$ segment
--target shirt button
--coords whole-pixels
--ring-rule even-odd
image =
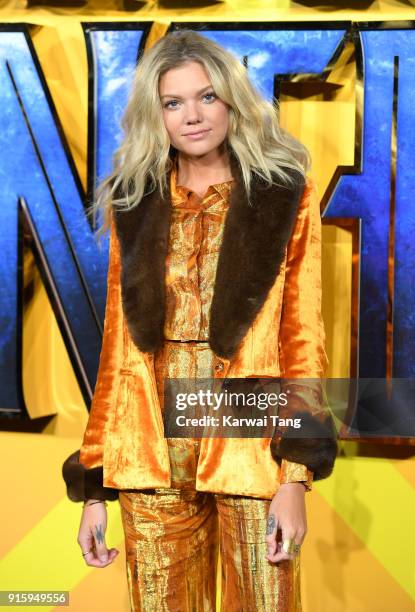
[[[215,371],[219,372],[223,371],[224,367],[224,366],[223,362],[219,361],[215,366]]]

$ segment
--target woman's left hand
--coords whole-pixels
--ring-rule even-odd
[[[307,530],[305,499],[305,494],[306,490],[304,486],[301,482],[290,482],[281,484],[276,494],[273,498],[270,505],[268,516],[266,534],[266,541],[268,549],[268,553],[265,557],[271,562],[277,562],[283,560],[289,560],[294,558],[295,553],[286,553],[282,548],[283,542],[288,539],[293,539],[294,543],[301,545],[305,537]],[[282,535],[281,539],[277,540],[277,531],[281,529]]]

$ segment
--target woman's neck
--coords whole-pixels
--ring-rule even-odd
[[[232,179],[228,152],[218,153],[198,157],[190,156],[178,151],[177,164],[177,184],[186,186],[191,188],[192,186],[201,187],[228,181]]]

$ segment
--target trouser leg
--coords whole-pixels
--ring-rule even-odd
[[[300,563],[299,554],[292,560],[285,560],[275,564],[270,563],[265,557],[267,550],[265,538],[266,534],[266,524],[270,500],[215,494],[219,520],[219,532],[222,568],[221,612],[301,612],[300,579]]]
[[[120,502],[125,541],[128,586],[130,594],[131,609],[135,612],[214,612],[216,595],[216,573],[218,550],[218,530],[217,513],[213,496],[207,493],[174,489],[157,489],[152,491],[120,491]]]

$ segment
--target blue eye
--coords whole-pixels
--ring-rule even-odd
[[[177,100],[171,100],[166,103],[164,105],[165,109],[166,108],[170,107],[168,106],[175,102],[177,103]]]
[[[207,93],[203,96],[204,98],[209,97],[213,98],[213,100],[212,101],[217,98],[216,94],[213,92],[209,92]]]

